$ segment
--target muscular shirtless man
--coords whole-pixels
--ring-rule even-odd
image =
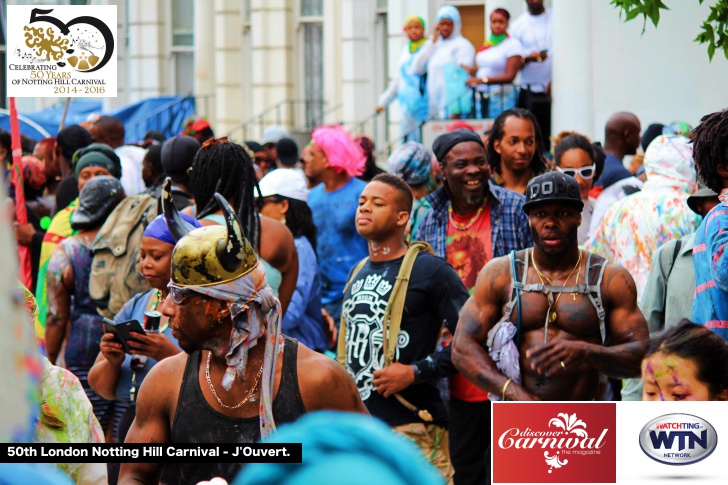
[[[644,318],[637,306],[635,282],[624,268],[609,263],[598,256],[579,250],[577,242],[577,229],[580,224],[582,205],[576,180],[559,172],[551,172],[532,179],[528,185],[524,210],[528,215],[534,246],[490,261],[479,274],[474,294],[463,307],[453,342],[452,360],[457,368],[472,382],[496,396],[509,400],[592,400],[596,398],[600,373],[617,378],[638,376],[648,332]],[[518,329],[514,338],[519,355],[519,365],[508,365],[503,358],[497,367],[485,346],[489,340],[489,333],[499,324],[494,333],[510,324],[498,322],[509,321]],[[520,286],[520,305],[515,291]],[[515,287],[512,267],[515,268]]]
[[[168,316],[173,335],[185,352],[163,360],[153,367],[141,386],[137,401],[136,418],[126,438],[130,443],[252,443],[268,435],[280,424],[293,421],[305,412],[326,409],[367,413],[353,380],[335,361],[315,352],[280,334],[281,306],[267,283],[265,272],[250,244],[245,238],[230,206],[220,194],[214,195],[223,212],[226,226],[211,226],[194,229],[183,220],[176,211],[167,178],[163,195],[163,206],[170,230],[178,240],[172,255],[172,276],[169,295],[162,307],[163,314]],[[179,465],[179,483],[196,483],[219,476],[231,481],[240,467],[240,463],[186,463]],[[121,466],[120,484],[158,484],[163,464],[128,463]]]

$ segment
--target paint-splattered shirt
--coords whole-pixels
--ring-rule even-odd
[[[687,205],[687,198],[696,190],[696,177],[691,148],[686,138],[662,135],[652,142],[645,156],[645,168],[647,180],[642,191],[615,202],[607,211],[593,237],[584,244],[584,249],[597,254],[627,269],[635,281],[639,298],[644,290],[649,272],[652,254],[660,246],[670,240],[684,237],[696,230],[700,221],[700,216],[691,211]]]
[[[103,431],[93,412],[93,408],[84,391],[79,380],[69,371],[52,365],[44,356],[42,362],[43,368],[40,389],[42,414],[56,418],[54,424],[49,424],[49,420],[41,418],[37,423],[33,443],[105,443]],[[76,484],[91,485],[107,483],[106,463],[57,463],[56,466],[68,475]]]

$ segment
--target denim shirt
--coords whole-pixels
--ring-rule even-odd
[[[507,255],[512,250],[518,250],[532,246],[532,240],[528,226],[528,217],[523,211],[522,207],[525,201],[525,196],[497,186],[489,181],[491,200],[492,245],[494,258]],[[426,199],[431,205],[432,209],[422,217],[414,240],[428,242],[432,247],[436,255],[446,259],[446,249],[447,227],[449,222],[448,209],[450,205],[450,197],[446,188],[442,187],[429,195]]]

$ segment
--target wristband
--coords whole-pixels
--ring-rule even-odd
[[[487,85],[489,81],[489,78],[487,77],[482,77],[481,79],[480,77],[480,82]]]
[[[414,373],[414,379],[413,384],[417,384],[422,382],[422,371],[416,363],[415,363],[411,365]]]

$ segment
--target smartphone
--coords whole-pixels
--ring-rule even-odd
[[[130,332],[134,332],[146,335],[146,333],[139,322],[135,320],[131,320],[126,322],[122,322],[116,323],[104,317],[104,326],[106,332],[113,333],[115,342],[120,343],[122,346],[125,353],[130,353],[131,349],[128,344],[127,341],[131,340],[139,342],[138,340],[134,339],[130,336]]]

